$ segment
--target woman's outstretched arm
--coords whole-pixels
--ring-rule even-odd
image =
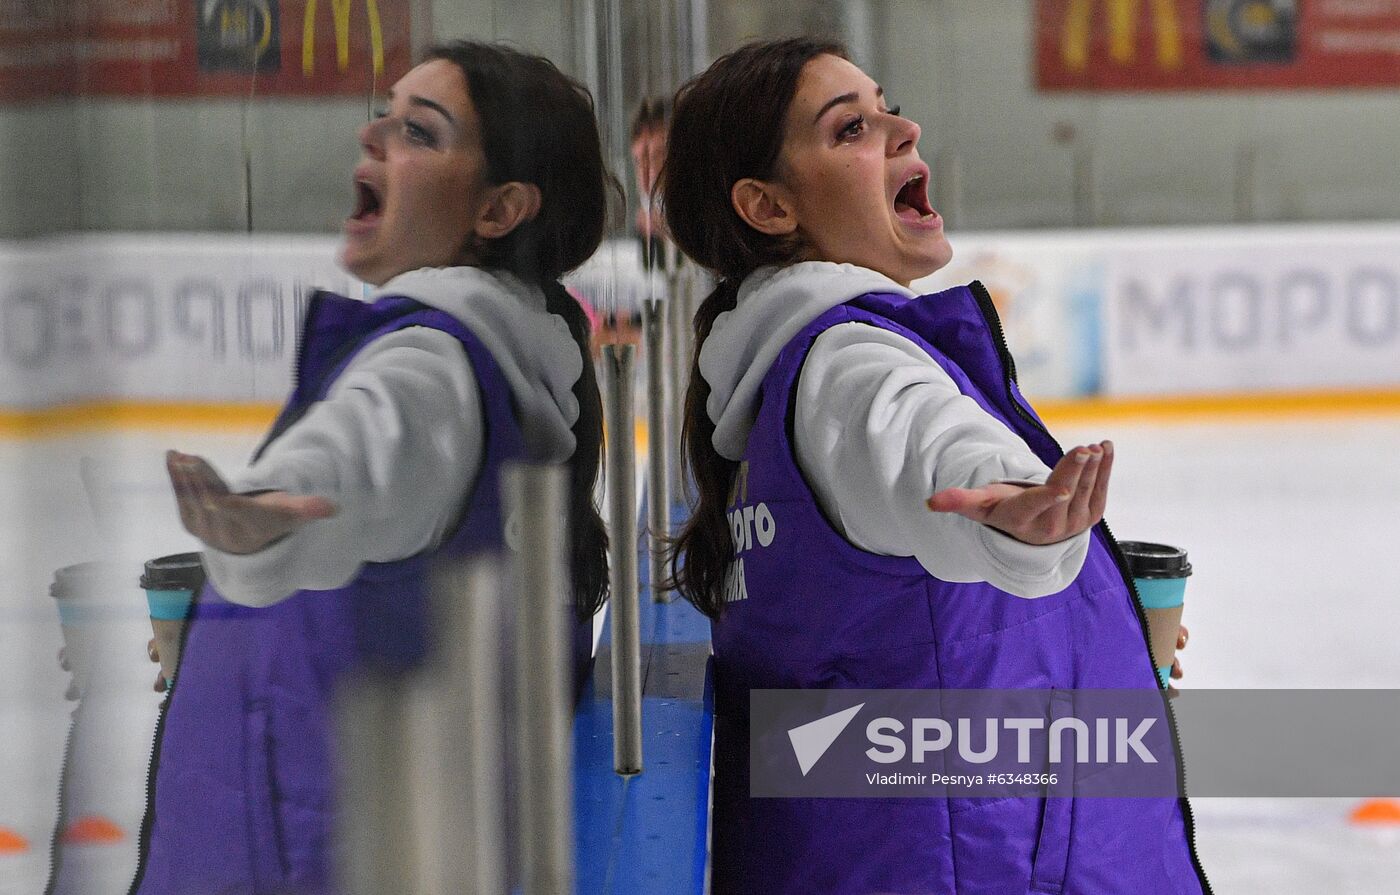
[[[947,489],[992,488],[1011,496],[1044,484],[1052,473],[1018,436],[960,392],[949,375],[922,349],[901,335],[862,323],[837,324],[816,339],[799,379],[794,426],[795,450],[801,467],[829,519],[854,545],[878,554],[915,557],[932,575],[948,581],[986,581],[1017,596],[1031,598],[1059,592],[1077,576],[1088,548],[1087,534],[1069,537],[1054,543],[1034,544],[967,517],[952,513],[929,513],[928,495]]]
[[[183,523],[207,545],[205,564],[214,583],[228,600],[249,605],[270,605],[301,589],[326,589],[346,585],[366,562],[387,562],[413,555],[440,541],[456,518],[482,458],[480,391],[460,343],[447,333],[420,327],[387,335],[361,353],[337,381],[330,394],[270,445],[257,462],[224,483],[206,462],[176,454],[169,460]]]

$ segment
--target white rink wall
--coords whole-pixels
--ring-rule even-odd
[[[1400,389],[1400,224],[954,233],[955,259],[948,268],[915,284],[923,292],[979,279],[988,286],[1000,311],[1024,390],[1034,398],[1121,397]],[[278,402],[288,389],[299,319],[316,287],[361,296],[364,288],[335,265],[337,237],[293,235],[84,235],[0,244],[0,408],[25,409],[79,401]],[[605,248],[578,276],[598,279],[612,272],[622,294],[644,283],[639,256],[626,241]]]

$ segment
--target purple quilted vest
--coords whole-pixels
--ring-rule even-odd
[[[1020,395],[990,299],[979,283],[911,300],[891,294],[868,294],[824,313],[789,342],[764,378],[760,406],[730,507],[754,518],[739,541],[723,612],[713,626],[716,689],[713,884],[714,893],[912,893],[1096,895],[1181,895],[1209,891],[1190,842],[1190,806],[1174,798],[751,799],[748,776],[748,692],[756,688],[980,689],[1157,688],[1138,610],[1107,527],[1096,527],[1082,572],[1066,590],[1038,599],[1020,599],[985,583],[949,583],[933,577],[913,558],[874,555],[852,546],[825,518],[795,461],[791,433],[793,397],[804,360],[816,336],[837,323],[860,322],[898,333],[926,350],[964,393],[1019,435],[1050,466],[1063,454]]]
[[[143,895],[192,895],[196,893],[314,893],[330,891],[333,812],[330,695],[337,676],[368,663],[390,667],[410,667],[426,652],[427,570],[435,555],[459,555],[500,545],[502,528],[499,480],[502,463],[523,456],[524,444],[505,378],[487,350],[455,317],[406,298],[388,297],[369,304],[319,292],[307,313],[297,364],[297,386],[263,447],[327,394],[333,382],[363,347],[386,333],[423,325],[455,335],[465,347],[482,395],[486,430],[482,467],[454,532],[442,547],[400,561],[367,564],[349,585],[332,591],[300,591],[274,607],[250,608],[230,604],[207,584],[193,607],[177,680],[161,719],[152,766],[153,793],[143,830],[141,864],[131,891]]]

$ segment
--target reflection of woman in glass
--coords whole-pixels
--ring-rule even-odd
[[[985,689],[1156,688],[1141,619],[1102,519],[1113,456],[1109,442],[1060,450],[1019,395],[989,296],[976,285],[917,300],[908,284],[948,264],[952,252],[927,195],[929,170],[917,153],[920,129],[888,104],[880,87],[833,45],[797,39],[740,48],[679,91],[662,185],[669,232],[682,250],[722,279],[696,315],[698,351],[686,403],[686,445],[700,500],[677,545],[676,583],[713,621],[716,693],[713,867],[714,892],[1117,892],[1196,893],[1203,887],[1188,835],[1189,808],[1175,799],[805,799],[749,797],[748,692],[758,688]]]
[[[161,726],[138,888],[139,893],[322,891],[330,884],[333,761],[328,699],[337,676],[361,663],[411,665],[422,653],[427,563],[437,554],[460,554],[500,540],[498,469],[512,457],[571,461],[573,582],[579,608],[590,616],[606,590],[605,534],[592,502],[601,441],[600,401],[588,359],[586,321],[557,278],[594,253],[604,229],[606,179],[590,97],[546,60],[496,46],[461,43],[438,48],[393,87],[387,112],[361,130],[362,159],[354,174],[356,205],[346,225],[342,261],[351,273],[377,288],[370,304],[320,294],[313,304],[303,331],[296,390],[250,468],[227,484],[201,459],[172,452],[167,459],[183,523],[204,542],[211,583],[194,606],[181,664]]]

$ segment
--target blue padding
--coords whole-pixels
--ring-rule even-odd
[[[1187,578],[1155,578],[1151,579],[1135,578],[1134,582],[1144,607],[1151,609],[1171,608],[1183,604]]]
[[[577,891],[580,895],[650,893],[704,893],[706,884],[708,816],[713,715],[709,652],[709,621],[683,599],[661,605],[651,602],[645,553],[639,556],[642,683],[643,773],[626,779],[613,772],[610,627],[605,627],[591,678],[585,685],[577,709],[574,728]]]
[[[612,773],[612,714],[610,700],[596,701],[597,712],[580,712],[575,729],[576,768],[575,793],[577,891],[581,893],[702,893],[705,888],[710,757],[713,711],[711,702],[643,697],[643,773],[627,779]]]

